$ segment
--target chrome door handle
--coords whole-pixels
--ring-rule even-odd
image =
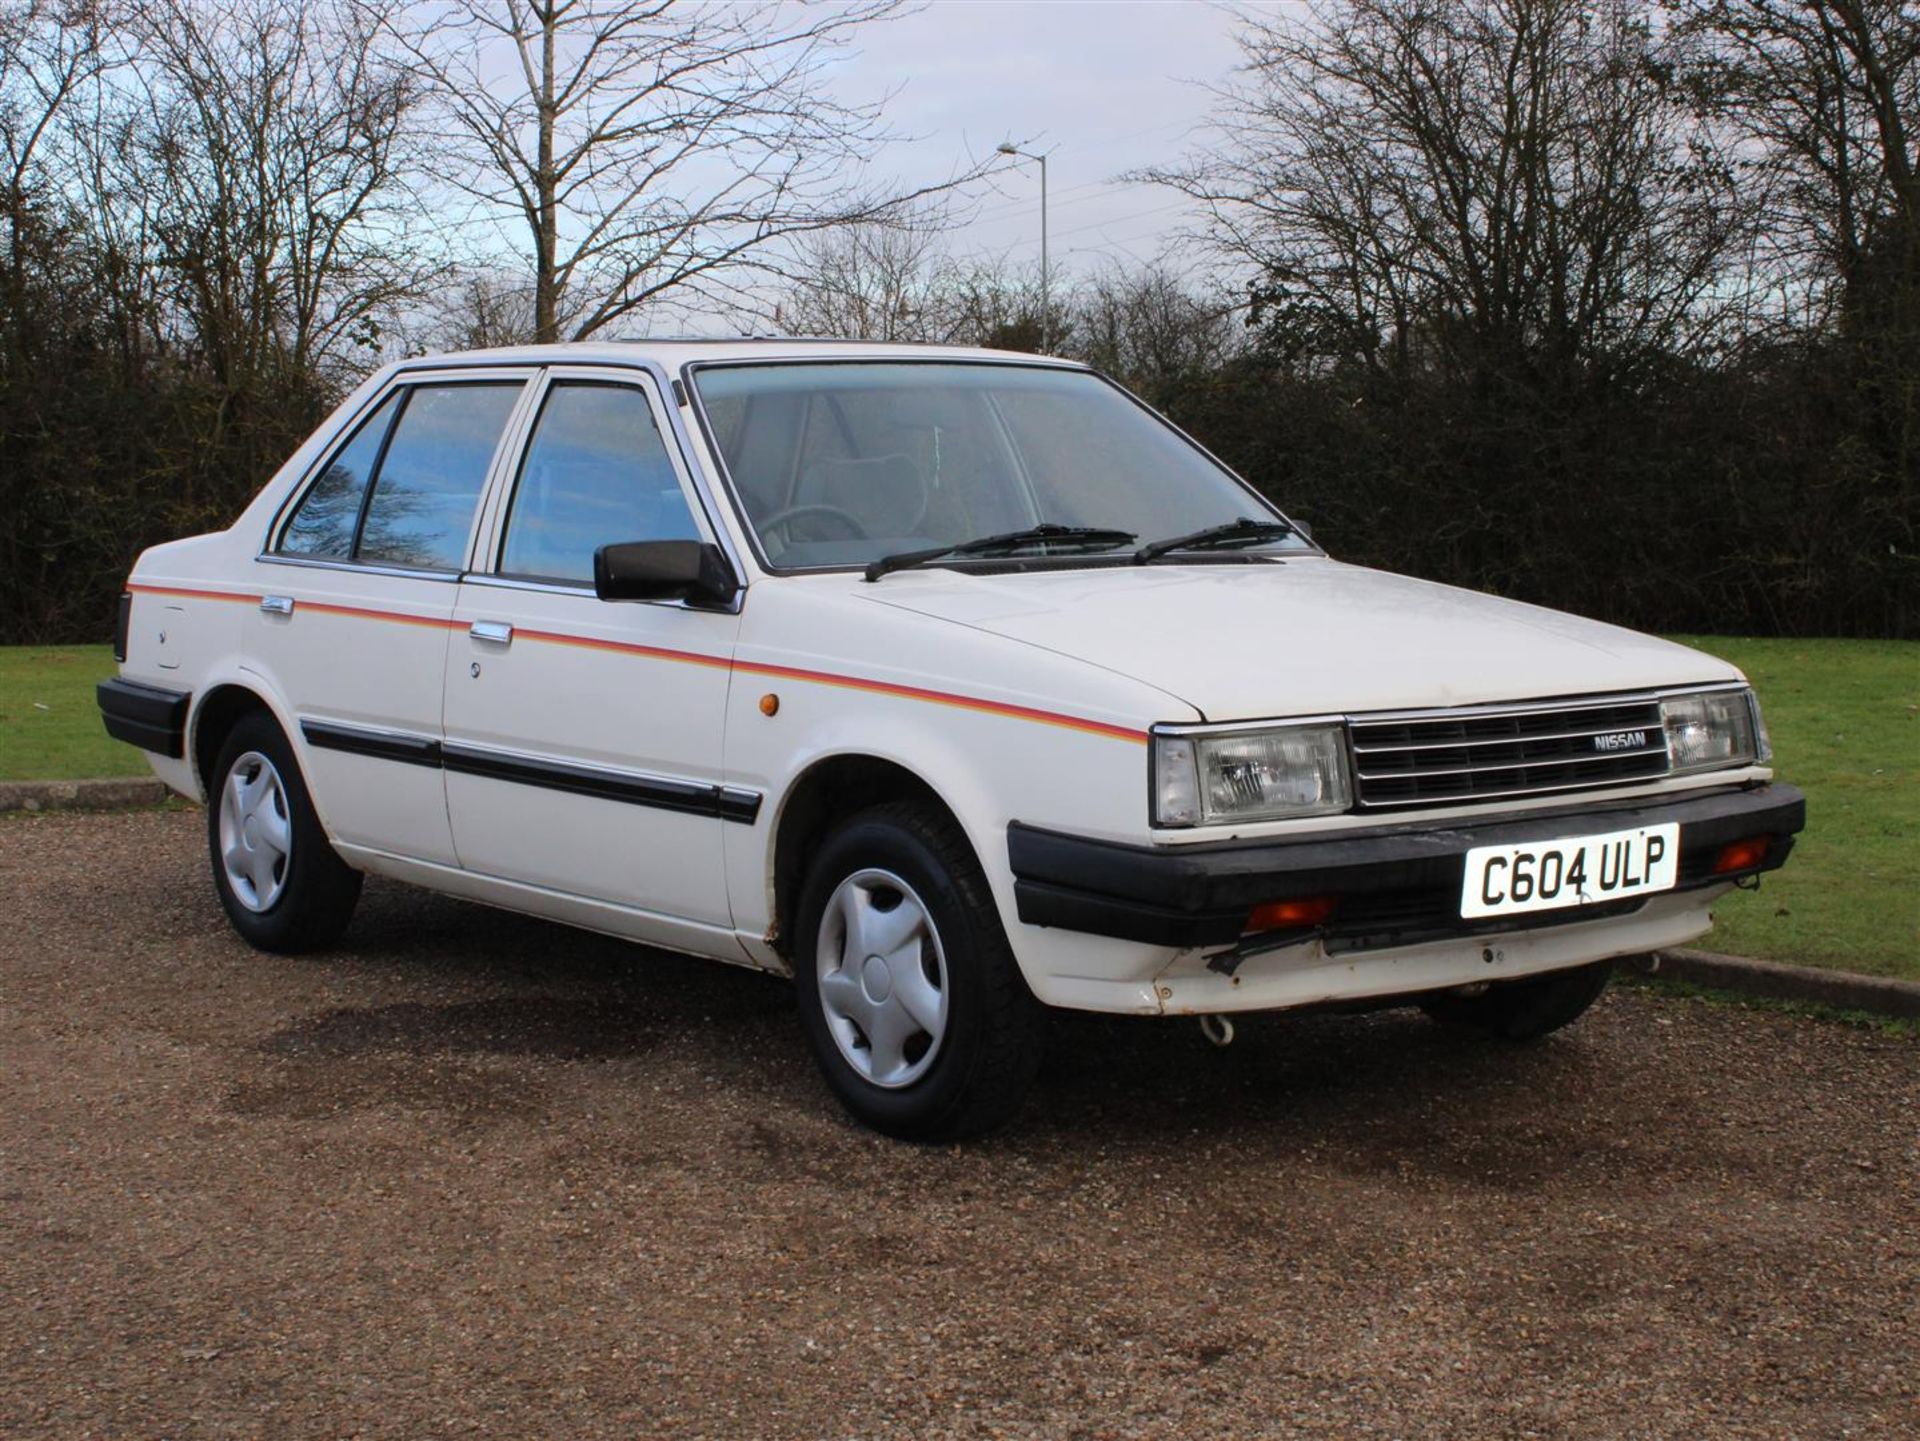
[[[296,605],[292,597],[279,595],[266,595],[261,597],[259,604],[261,612],[272,615],[291,616]]]
[[[479,620],[472,623],[470,627],[470,636],[475,640],[505,646],[511,643],[513,632],[511,624],[498,621]]]

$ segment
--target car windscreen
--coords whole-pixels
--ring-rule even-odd
[[[716,447],[767,560],[779,570],[860,565],[902,552],[957,544],[1038,525],[1099,527],[1131,532],[1143,543],[1245,518],[1271,520],[1274,514],[1228,472],[1115,386],[1088,372],[1036,365],[915,361],[780,363],[695,367],[693,379]],[[1291,538],[1271,543],[1276,549],[1302,546]]]

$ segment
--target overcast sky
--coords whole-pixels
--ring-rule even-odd
[[[966,155],[987,153],[1006,138],[1048,155],[1052,264],[1058,276],[1098,268],[1108,257],[1125,262],[1148,260],[1192,220],[1191,208],[1169,189],[1120,181],[1115,177],[1136,167],[1177,160],[1189,149],[1215,102],[1204,87],[1227,80],[1239,60],[1233,15],[1202,0],[934,0],[922,11],[867,30],[839,80],[850,100],[898,88],[887,117],[895,130],[921,138],[885,158],[881,168],[906,180],[943,174]],[[1039,244],[1039,169],[1031,163],[999,179],[1000,193],[983,195],[976,218],[951,239],[956,253],[1007,253],[1018,263],[1037,263]],[[1269,0],[1240,8],[1270,13],[1301,8],[1297,0]]]

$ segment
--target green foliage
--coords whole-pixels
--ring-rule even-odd
[[[296,366],[276,366],[222,380],[207,355],[169,335],[142,277],[125,275],[111,250],[56,204],[23,202],[6,234],[12,242],[0,274],[0,643],[86,641],[110,632],[115,598],[136,554],[147,545],[225,526],[329,410],[337,395],[328,383]]]

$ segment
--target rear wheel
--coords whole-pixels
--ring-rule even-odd
[[[1497,984],[1475,997],[1440,993],[1421,1002],[1421,1008],[1435,1021],[1474,1029],[1500,1040],[1522,1042],[1542,1037],[1575,1021],[1598,999],[1608,982],[1615,962],[1609,960],[1522,980]]]
[[[905,1139],[947,1139],[983,1131],[1006,1121],[1017,1109],[1039,1064],[1044,1016],[1018,971],[984,875],[955,823],[930,807],[898,802],[863,812],[832,833],[807,878],[798,905],[795,968],[800,1009],[808,1040],[828,1084],[851,1113],[874,1129]]]
[[[234,929],[253,946],[268,951],[290,953],[322,948],[338,939],[350,921],[361,889],[361,877],[337,856],[324,834],[287,739],[269,715],[256,711],[241,717],[227,737],[209,779],[208,830],[214,887]]]

